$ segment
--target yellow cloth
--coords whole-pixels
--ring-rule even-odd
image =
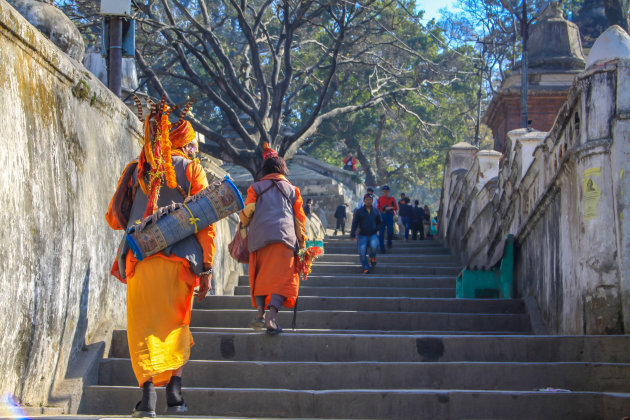
[[[158,254],[137,263],[133,275],[127,278],[127,328],[128,342],[133,370],[140,386],[153,377],[154,386],[163,386],[169,382],[173,372],[185,364],[189,359],[191,347],[194,343],[189,327],[196,278],[182,262],[165,258]]]

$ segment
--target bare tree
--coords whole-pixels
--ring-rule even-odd
[[[197,100],[192,125],[209,140],[203,150],[246,167],[255,177],[261,164],[260,147],[266,141],[286,158],[291,158],[324,121],[373,106],[393,95],[401,97],[431,83],[449,83],[455,76],[424,57],[396,34],[397,17],[394,2],[370,0],[351,1],[323,0],[196,0],[186,3],[181,0],[149,0],[138,4],[139,42],[136,53],[138,65],[153,89],[171,103],[182,102],[187,95]],[[360,101],[345,102],[337,100],[330,104],[337,91],[338,72],[351,70],[366,76],[363,82],[365,93]]]

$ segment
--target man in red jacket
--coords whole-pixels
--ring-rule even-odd
[[[351,171],[356,171],[356,166],[357,160],[353,156],[351,152],[348,152],[347,156],[344,158],[343,162],[344,166],[342,167],[346,170]]]
[[[382,187],[382,194],[378,200],[378,208],[382,215],[383,223],[381,226],[379,234],[379,243],[382,254],[386,252],[385,247],[385,229],[387,229],[387,244],[388,248],[392,248],[392,242],[394,231],[394,216],[398,210],[398,206],[394,197],[390,196],[390,187],[386,185]]]

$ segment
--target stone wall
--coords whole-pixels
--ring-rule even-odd
[[[346,231],[349,231],[352,218],[352,212],[360,202],[366,191],[365,186],[361,181],[357,172],[350,172],[321,161],[306,155],[298,154],[293,157],[292,162],[302,167],[307,168],[317,173],[326,178],[327,183],[316,182],[304,183],[302,189],[302,193],[305,198],[312,198],[314,203],[314,207],[325,228],[332,229],[336,226],[336,219],[333,217],[337,207],[344,202],[349,204],[348,211],[348,219],[346,222]]]
[[[549,332],[561,334],[585,334],[628,333],[630,328],[630,219],[624,219],[624,210],[630,203],[627,172],[630,160],[630,59],[614,57],[603,64],[594,65],[577,77],[565,103],[549,133],[520,129],[509,132],[505,156],[496,152],[480,151],[468,144],[458,144],[450,150],[447,158],[439,219],[441,238],[456,251],[466,266],[493,266],[501,258],[506,234],[513,233],[516,239],[515,268],[515,287],[517,295],[535,297]]]
[[[138,119],[128,108],[80,64],[63,53],[31,25],[4,0],[0,0],[0,105],[4,123],[0,125],[0,164],[3,180],[0,184],[0,232],[4,245],[0,253],[0,307],[3,350],[0,354],[0,394],[14,396],[22,405],[45,406],[53,389],[63,381],[68,367],[85,346],[112,329],[125,327],[125,287],[108,274],[122,233],[109,228],[104,218],[108,203],[123,167],[138,155],[140,134]],[[229,293],[243,269],[229,258],[225,248],[234,231],[235,223],[227,220],[218,223],[215,292]]]
[[[352,172],[339,168],[306,155],[298,154],[291,159],[295,162],[316,172],[338,181],[347,191],[347,193],[352,194],[357,196],[361,196],[365,193],[365,189],[357,172]]]

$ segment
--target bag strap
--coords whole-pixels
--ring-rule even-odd
[[[278,184],[280,181],[272,179],[271,180],[272,184],[264,190],[259,194],[258,194],[257,198],[259,198],[265,193],[275,186],[281,193],[284,197],[290,204],[291,210],[294,216],[295,216],[294,210],[293,209],[293,205],[294,203],[286,193],[280,188]]]
[[[257,198],[261,197],[263,195],[272,188],[273,188],[274,184],[270,184],[269,187],[268,187],[259,194],[258,194]]]
[[[278,185],[280,181],[275,180],[271,180],[275,186],[281,193],[285,198],[291,205],[292,213],[293,211],[293,202],[283,190]],[[271,189],[271,186],[270,187]]]

